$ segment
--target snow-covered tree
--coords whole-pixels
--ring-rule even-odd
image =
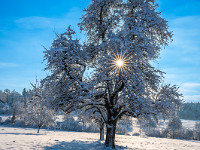
[[[4,114],[6,111],[5,106],[6,108],[6,104],[5,101],[2,99],[3,93],[0,89],[0,114]]]
[[[61,124],[61,128],[66,130],[73,131],[82,131],[82,126],[78,124],[80,123],[76,120],[75,119],[73,115],[73,113],[67,113],[69,114],[64,114],[64,122],[65,123]]]
[[[167,45],[172,37],[172,33],[168,31],[167,21],[160,16],[160,12],[156,11],[157,5],[154,0],[92,0],[92,3],[84,10],[85,12],[79,25],[81,30],[85,31],[87,35],[87,40],[84,44],[80,44],[79,40],[73,38],[74,32],[70,27],[63,34],[57,35],[57,39],[53,42],[50,49],[46,49],[44,58],[47,63],[46,70],[50,70],[52,73],[43,80],[43,85],[51,89],[55,99],[51,103],[55,107],[60,108],[67,113],[77,109],[91,110],[98,113],[100,117],[107,127],[105,145],[109,147],[115,148],[115,135],[117,122],[125,115],[136,117],[148,118],[154,118],[159,114],[167,115],[181,103],[181,94],[178,93],[178,87],[169,85],[161,86],[162,76],[163,72],[153,67],[151,62],[159,56],[161,48]],[[84,74],[87,67],[92,68],[94,71],[90,80],[84,80]]]
[[[170,137],[175,138],[179,136],[180,136],[181,131],[182,127],[182,123],[179,117],[175,116],[171,118],[170,118],[168,123],[168,127],[169,133],[168,133]]]
[[[92,110],[94,109],[84,110],[84,108],[81,112],[81,113],[78,114],[79,118],[82,118],[86,121],[84,122],[89,122],[89,124],[91,124],[96,123],[98,128],[99,128],[100,138],[100,140],[104,140],[104,125],[105,123],[98,111]],[[97,128],[96,130],[98,130]]]
[[[28,98],[28,102],[26,110],[25,108],[26,114],[24,115],[24,119],[26,123],[26,124],[37,125],[38,129],[37,133],[39,133],[40,128],[44,126],[51,127],[49,126],[53,126],[53,128],[56,124],[55,120],[56,120],[55,112],[54,110],[49,108],[46,103],[48,96],[46,92],[43,91],[45,90],[41,88],[38,82],[35,83],[37,84],[32,84],[33,88],[32,92],[32,96]]]
[[[0,103],[3,103],[2,108],[0,108],[0,113],[3,112],[1,113],[6,113],[12,115],[11,120],[12,123],[14,123],[17,116],[20,112],[22,100],[21,94],[15,91],[16,90],[11,91],[8,89],[3,90],[5,91],[0,91]]]

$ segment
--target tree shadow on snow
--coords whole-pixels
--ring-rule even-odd
[[[4,135],[8,134],[19,135],[44,135],[42,134],[27,133],[0,133],[0,135],[4,134]]]
[[[63,142],[57,142],[57,144],[52,146],[48,146],[44,147],[44,150],[113,150],[110,148],[106,148],[104,144],[99,141],[95,142],[83,141],[78,141],[74,140],[71,142],[67,142],[61,141]],[[119,146],[116,145],[116,150],[120,150],[127,149],[127,147]]]

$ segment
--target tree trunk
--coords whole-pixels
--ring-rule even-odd
[[[112,147],[110,148],[115,149],[115,135],[116,127],[116,123],[112,122],[114,123],[111,123],[106,126],[107,128],[106,138],[105,143],[106,147]]]
[[[16,118],[16,114],[14,112],[13,115],[11,119],[11,123],[15,123],[14,122]]]
[[[41,127],[42,126],[38,126],[38,130],[37,133],[39,133],[39,131]]]
[[[104,123],[100,123],[100,140],[104,140]]]

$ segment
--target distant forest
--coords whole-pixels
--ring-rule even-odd
[[[178,114],[180,118],[180,119],[195,120],[200,120],[200,102],[196,103],[192,103],[192,102],[190,103],[184,103],[182,107],[182,108],[179,109]]]

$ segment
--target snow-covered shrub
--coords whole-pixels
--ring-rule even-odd
[[[167,129],[168,127],[168,137],[173,138],[177,138],[181,136],[182,130],[182,123],[180,119],[180,117],[179,119],[176,115],[175,117],[169,119],[168,125]]]
[[[183,129],[183,133],[181,134],[181,138],[189,140],[193,140],[194,138],[194,130],[188,129]]]
[[[3,107],[4,109],[4,105],[3,102],[2,104],[0,100],[0,114],[4,114]]]
[[[62,124],[61,122],[60,128],[66,130],[73,131],[77,131],[92,132],[97,132],[99,129],[96,123],[92,120],[89,121],[88,119],[87,121],[83,119],[84,118],[77,116],[79,117],[74,117],[73,114],[65,114],[64,118],[64,122]]]
[[[200,140],[200,122],[196,122],[195,124],[194,135],[194,139],[196,140]]]
[[[64,117],[64,121],[62,125],[61,123],[61,128],[65,130],[74,131],[82,131],[82,127],[79,123],[79,122],[75,120],[72,114],[66,114]]]
[[[150,129],[151,130],[147,133],[146,134],[147,136],[154,137],[162,137],[160,138],[165,137],[162,130],[160,130],[156,128],[152,128],[152,130]]]
[[[14,126],[19,127],[27,127],[27,124],[22,120],[16,120],[16,123],[15,121]]]
[[[123,116],[125,117],[122,117],[120,121],[118,121],[116,129],[116,133],[121,134],[126,134],[130,131],[132,131],[132,123],[133,125],[132,118],[130,117]]]
[[[99,131],[101,127],[101,125],[103,121],[99,115],[99,113],[95,112],[97,113],[93,113],[93,111],[89,110],[86,111],[84,110],[80,111],[77,111],[77,120],[82,127],[82,131],[89,132],[99,132]]]
[[[159,132],[157,131],[156,131],[157,123],[157,122],[154,118],[150,117],[150,118],[139,117],[137,121],[138,126],[139,124],[140,130],[140,135],[143,135],[144,134],[148,136],[155,136],[156,134],[155,132]],[[158,135],[161,133],[157,133]]]
[[[9,114],[9,106],[6,104],[0,104],[0,114]]]
[[[170,118],[168,125],[168,129],[173,130],[177,130],[182,129],[182,123],[180,119],[181,118],[175,117],[171,119]]]
[[[200,131],[200,122],[196,122],[195,125],[195,129],[196,131]]]
[[[156,129],[157,125],[155,120],[149,119],[150,120],[145,120],[143,124],[143,131],[144,131],[146,135],[150,136],[151,135],[152,136],[153,134],[155,138],[156,131],[157,133],[158,131],[157,132]]]
[[[98,132],[99,130],[99,128],[97,124],[93,118],[89,119],[89,117],[87,116],[84,117],[84,115],[80,114],[76,112],[77,113],[71,112],[73,113],[65,114],[64,115],[63,122],[57,122],[57,126],[58,128],[70,131],[79,131],[83,132],[81,131],[88,132]],[[86,115],[85,112],[84,114]]]
[[[79,124],[80,126],[81,124],[82,130],[82,131],[86,130],[89,125],[92,121],[92,118],[90,118],[89,114],[85,112],[81,112],[77,114],[79,115],[78,116],[77,120]]]
[[[194,140],[199,140],[200,142],[200,132],[194,131]]]
[[[169,129],[167,127],[165,130],[164,128],[161,132],[161,136],[164,138],[168,138]]]
[[[99,132],[99,127],[96,125],[98,124],[93,121],[92,121],[88,123],[87,124],[85,130],[83,127],[83,131],[90,132]]]
[[[127,132],[127,127],[122,125],[117,125],[116,129],[116,133],[120,134],[125,135],[129,132]]]
[[[11,117],[9,117],[2,123],[6,125],[11,123]]]

